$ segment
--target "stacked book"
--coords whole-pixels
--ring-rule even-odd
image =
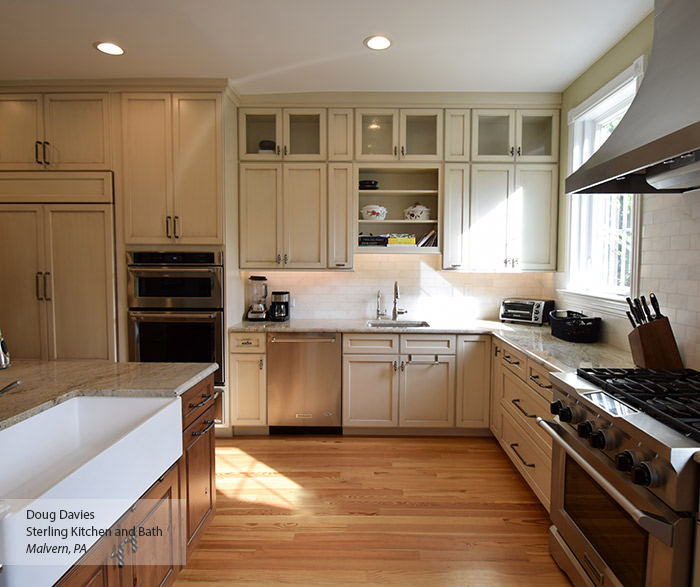
[[[437,246],[437,233],[435,230],[431,230],[418,241],[417,246],[426,247],[432,247]]]

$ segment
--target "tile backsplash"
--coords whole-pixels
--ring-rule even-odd
[[[440,255],[357,254],[355,258],[355,270],[351,272],[254,271],[241,273],[244,283],[250,275],[267,275],[270,291],[282,290],[290,292],[295,305],[290,311],[293,318],[335,319],[350,318],[368,319],[376,316],[377,290],[382,292],[381,306],[391,315],[394,281],[399,281],[401,298],[399,306],[408,310],[405,319],[429,320],[435,316],[455,315],[463,319],[497,319],[499,305],[505,297],[552,298],[554,278],[552,273],[460,273],[440,270]]]

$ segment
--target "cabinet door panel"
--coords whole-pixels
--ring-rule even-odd
[[[468,162],[470,157],[470,111],[467,109],[449,109],[445,111],[445,162]]]
[[[329,164],[328,169],[329,176],[328,213],[328,267],[332,269],[338,268],[349,269],[353,266],[353,200],[353,186],[352,181],[353,173],[351,164]]]
[[[44,270],[44,249],[43,242],[44,226],[42,205],[0,205],[0,249],[7,253],[0,256],[0,326],[12,358],[33,359],[48,359],[46,332],[46,302],[41,301],[43,284],[42,277],[38,274]]]
[[[343,425],[350,427],[394,427],[398,425],[399,378],[398,369],[398,355],[345,355],[343,359]]]
[[[399,131],[398,110],[386,109],[355,109],[355,123],[356,127],[355,134],[356,145],[355,152],[355,159],[361,161],[398,161],[398,143]]]
[[[436,364],[434,355],[413,355],[410,362],[408,355],[401,355],[401,392],[399,422],[401,427],[453,427],[455,420],[455,356],[439,356]]]
[[[445,198],[443,218],[443,269],[458,269],[467,267],[469,230],[470,176],[469,165],[447,164],[445,168]]]
[[[507,200],[512,188],[514,165],[472,165],[472,186],[470,206],[470,226],[469,235],[470,267],[474,269],[489,270],[505,267],[504,261],[506,251],[505,247],[507,232]]]
[[[513,162],[515,152],[515,110],[495,109],[493,110],[473,110],[472,141],[472,160],[482,162]]]
[[[216,94],[186,94],[173,96],[174,122],[174,236],[177,241],[184,244],[219,244],[223,242],[221,220],[223,215],[221,153],[222,144],[221,129],[221,97]]]
[[[239,155],[241,160],[279,160],[282,156],[282,110],[273,108],[240,108],[239,113]],[[261,152],[260,141],[274,141],[274,149],[265,149],[272,152]]]
[[[326,268],[327,224],[326,170],[325,165],[311,164],[284,164],[284,250],[286,255],[285,266],[291,268]]]
[[[43,141],[43,116],[41,96],[37,94],[27,94],[25,95],[0,95],[0,159],[0,169],[26,169],[38,170],[43,167],[36,159],[36,141]]]
[[[282,268],[277,259],[282,249],[282,189],[281,164],[249,164],[240,166],[240,265],[243,269],[247,267],[264,268]]]
[[[345,109],[328,109],[328,157],[329,161],[351,161],[353,158],[353,108],[347,108]]]
[[[441,109],[411,109],[400,111],[400,159],[410,161],[442,161],[443,155],[443,113]]]
[[[114,333],[115,329],[113,276],[114,272],[111,206],[101,205],[88,206],[71,205],[46,206],[46,252],[49,277],[49,342],[50,360],[65,359],[93,359],[116,360]]]
[[[267,424],[266,379],[266,363],[264,354],[240,354],[236,353],[229,356],[229,387],[231,391],[232,410],[231,417],[234,426],[249,425],[263,426]]]
[[[327,116],[326,109],[304,108],[291,108],[283,110],[284,124],[284,151],[283,155],[286,160],[308,161],[313,160],[317,161],[326,159],[327,134],[326,129]]]
[[[491,346],[491,337],[482,335],[460,335],[457,340],[457,405],[456,426],[461,427],[487,428],[489,423],[490,356]]]
[[[126,240],[127,244],[168,244],[172,241],[167,235],[166,217],[174,215],[172,208],[172,145],[171,98],[169,94],[127,94],[122,97],[124,168],[123,178]]]

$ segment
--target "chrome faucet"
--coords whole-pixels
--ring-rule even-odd
[[[393,304],[392,319],[397,321],[399,315],[405,314],[409,311],[397,308],[397,302],[400,297],[399,286],[398,281],[395,281],[394,286],[394,295]]]
[[[381,301],[382,295],[380,289],[379,291],[378,289],[377,294],[376,319],[380,319],[386,317],[387,313],[386,310],[382,310],[381,307]]]

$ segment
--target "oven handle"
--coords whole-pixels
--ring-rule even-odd
[[[177,278],[182,277],[192,277],[207,276],[221,271],[222,267],[184,267],[180,268],[166,267],[154,267],[140,268],[129,266],[128,271],[133,277],[173,277]]]
[[[588,474],[635,520],[637,524],[657,538],[667,546],[673,547],[674,526],[650,514],[639,509],[621,493],[580,455],[575,448],[571,447],[557,432],[557,424],[538,417],[537,422],[554,441],[561,446],[572,459]]]
[[[137,312],[129,311],[129,317],[135,321],[142,322],[179,322],[183,321],[194,322],[207,322],[216,318],[217,313],[170,313],[154,311],[152,312]]]

